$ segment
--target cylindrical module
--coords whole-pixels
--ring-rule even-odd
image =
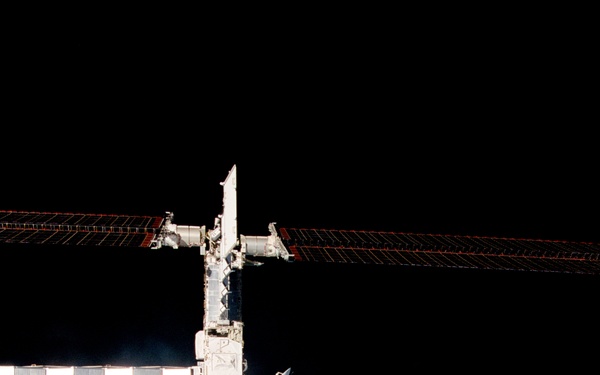
[[[179,236],[179,247],[194,247],[201,246],[204,241],[204,236],[202,232],[202,227],[198,226],[176,225],[176,232]]]
[[[276,252],[270,241],[268,236],[242,236],[245,240],[246,246],[246,254],[252,256],[258,256],[271,257],[276,256]]]

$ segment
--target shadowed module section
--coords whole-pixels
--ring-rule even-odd
[[[588,274],[600,274],[600,244],[595,243],[563,241],[490,237],[362,231],[313,229],[279,228],[280,236],[284,244],[293,254],[296,261],[395,265],[523,271],[531,271]]]

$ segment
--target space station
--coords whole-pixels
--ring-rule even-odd
[[[275,258],[285,262],[347,263],[391,265],[414,267],[431,267],[587,274],[600,274],[600,244],[583,242],[390,232],[295,228],[278,227],[275,222],[267,224],[268,236],[246,235],[238,233],[237,212],[237,173],[235,164],[221,183],[223,190],[223,209],[209,229],[204,225],[176,225],[174,213],[167,212],[159,216],[147,216],[108,214],[17,211],[0,211],[0,244],[19,244],[73,246],[133,247],[152,250],[166,248],[190,248],[200,252],[204,262],[204,312],[202,329],[195,334],[195,353],[196,365],[188,367],[154,366],[142,367],[104,366],[47,366],[40,364],[25,366],[0,366],[0,375],[244,375],[249,366],[244,356],[244,323],[242,317],[242,270],[249,265],[261,265],[262,258]],[[292,375],[292,368],[288,369],[273,375]]]

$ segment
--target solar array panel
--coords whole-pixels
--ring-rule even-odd
[[[296,261],[395,265],[550,272],[592,274],[600,274],[600,243],[530,239],[389,232],[315,229],[279,228],[279,235],[285,245],[293,254]],[[160,231],[165,218],[158,216],[11,211],[0,211],[0,243],[129,247],[149,247]]]
[[[149,247],[154,237],[158,234],[164,218],[156,216],[142,216],[107,214],[60,213],[48,212],[0,211],[0,243],[66,245],[126,247]]]
[[[600,274],[600,244],[592,243],[546,240],[469,236],[340,230],[279,228],[279,234],[284,244],[293,254],[296,261],[348,263],[378,264],[416,266],[429,266],[461,268],[506,270],[593,274]]]

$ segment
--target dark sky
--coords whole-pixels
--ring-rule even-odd
[[[16,28],[6,55],[2,147],[3,172],[0,209],[163,215],[163,211],[174,211],[176,223],[211,227],[222,206],[221,183],[234,163],[238,169],[238,221],[241,235],[267,235],[270,221],[280,226],[518,237],[598,242],[597,143],[592,133],[589,103],[579,86],[587,60],[554,34],[496,33],[482,25],[434,29],[426,24],[397,27],[395,23],[352,23],[336,26],[297,23],[237,30],[171,23],[116,21],[42,28]],[[291,367],[297,375],[380,373],[420,374],[435,370],[475,372],[485,369],[538,371],[551,369],[580,370],[594,364],[598,309],[594,301],[600,282],[596,276],[270,262],[243,270],[245,349],[251,375],[273,374]],[[0,364],[133,365],[194,365],[193,336],[202,324],[202,258],[195,252],[106,251],[71,249],[10,248],[2,256],[3,313],[0,341]]]

